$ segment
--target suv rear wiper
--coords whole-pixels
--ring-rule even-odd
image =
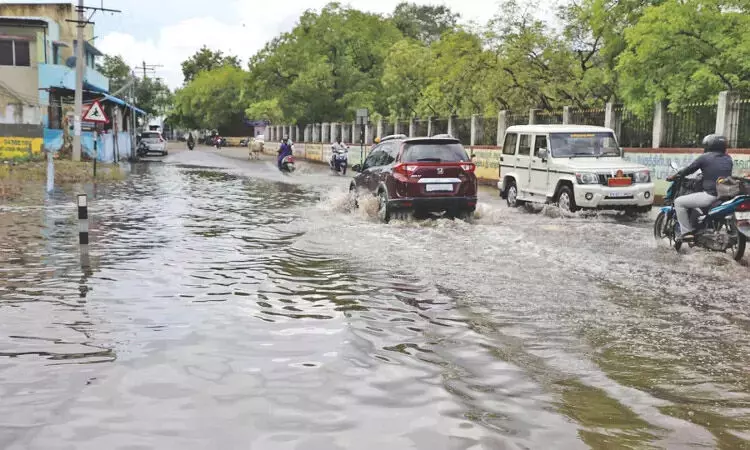
[[[420,158],[422,159],[418,159],[417,162],[441,162],[443,161],[439,158]]]

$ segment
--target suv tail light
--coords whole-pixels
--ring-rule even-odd
[[[163,137],[160,136],[159,138],[159,142],[163,142],[161,143],[165,142],[163,138]]]
[[[408,177],[412,175],[415,170],[417,169],[418,165],[414,164],[399,163],[393,167],[394,171]]]
[[[475,171],[475,164],[473,163],[469,163],[465,164],[461,164],[461,167],[463,171],[471,173]]]

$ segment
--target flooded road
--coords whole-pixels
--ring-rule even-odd
[[[355,210],[347,195],[348,181],[302,163],[299,174],[284,178],[267,161],[247,162],[207,152],[181,152],[161,162],[135,165],[127,182],[109,186],[62,188],[51,199],[29,196],[0,206],[0,360],[0,449],[485,449],[750,448],[750,303],[745,292],[750,268],[733,263],[730,257],[696,250],[680,255],[653,242],[649,218],[631,221],[612,215],[559,217],[552,208],[535,214],[505,208],[490,190],[484,192],[476,224],[448,221],[378,223],[370,201]],[[74,197],[83,189],[90,190],[91,242],[89,266],[81,268]]]

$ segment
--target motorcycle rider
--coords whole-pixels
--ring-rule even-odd
[[[339,135],[336,140],[336,141],[331,147],[331,167],[335,169],[333,170],[340,171],[340,162],[337,158],[337,155],[342,154],[348,154],[348,147],[342,143],[342,139]]]
[[[718,197],[716,186],[718,178],[725,178],[732,175],[733,163],[731,156],[726,153],[727,147],[727,141],[726,137],[714,134],[709,134],[703,140],[704,154],[699,157],[688,166],[682,169],[678,173],[667,178],[667,181],[673,181],[679,177],[684,177],[701,169],[702,175],[702,187],[703,191],[681,196],[675,200],[674,205],[681,232],[680,240],[687,241],[694,239],[693,226],[688,215],[691,209],[709,207]]]
[[[191,131],[189,134],[187,140],[187,144],[190,150],[191,148],[191,151],[194,146],[194,138]]]
[[[287,136],[284,136],[281,141],[281,144],[278,151],[278,155],[277,164],[280,171],[282,168],[282,162],[284,158],[293,154],[292,147]]]

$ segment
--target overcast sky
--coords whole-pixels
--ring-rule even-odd
[[[280,33],[292,29],[301,13],[307,9],[319,10],[330,1],[324,0],[103,0],[103,7],[122,10],[120,14],[97,13],[92,19],[95,23],[96,46],[105,53],[113,55],[122,55],[131,66],[139,65],[144,61],[148,64],[159,64],[163,66],[157,69],[156,76],[162,77],[173,88],[179,87],[183,80],[179,64],[204,45],[239,56],[244,62],[268,41]],[[495,14],[497,9],[497,0],[447,0],[443,1],[413,0],[419,4],[444,4],[461,14],[463,20],[484,23]],[[379,13],[390,13],[401,0],[351,0],[340,2],[358,9]],[[543,15],[553,17],[553,0],[541,0],[539,4],[550,5],[543,8]],[[86,5],[101,6],[102,0],[85,0]],[[47,3],[55,0],[26,0],[21,2]]]

